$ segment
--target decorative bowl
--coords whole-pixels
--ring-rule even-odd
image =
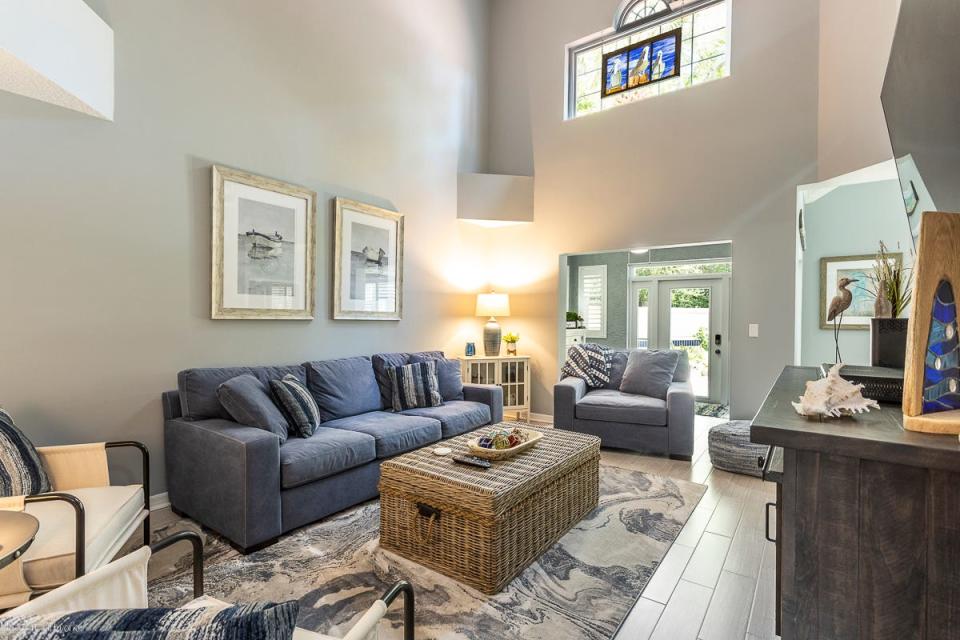
[[[527,437],[527,441],[505,449],[490,449],[479,446],[480,437],[471,440],[467,442],[471,454],[488,460],[502,460],[510,458],[518,454],[528,450],[535,446],[543,436],[542,432],[531,430],[523,430]]]

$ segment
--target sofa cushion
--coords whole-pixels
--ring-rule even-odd
[[[183,370],[178,375],[178,386],[182,417],[188,420],[199,420],[213,418],[228,420],[233,419],[220,402],[217,395],[217,389],[223,383],[238,376],[246,374],[252,375],[265,384],[269,384],[270,380],[283,378],[285,375],[292,374],[302,381],[307,380],[304,366],[297,366],[259,367],[199,368]]]
[[[440,406],[443,401],[439,391],[435,360],[427,360],[392,368],[389,372],[393,396],[392,407],[394,411],[399,412],[407,409]]]
[[[672,350],[652,350],[638,349],[630,353],[620,388],[622,392],[652,397],[665,400],[679,361],[679,352]]]
[[[441,355],[437,357],[431,353],[425,354],[413,354],[410,358],[410,363],[424,362],[429,359],[436,362],[439,391],[443,401],[464,400],[461,364],[458,359],[447,359]]]
[[[678,363],[673,378],[673,382],[685,382],[689,380],[690,373],[689,352],[685,349],[678,349],[679,357]]]
[[[577,419],[627,423],[650,426],[665,426],[667,422],[667,410],[665,400],[645,396],[626,393],[615,390],[600,389],[588,392],[576,405],[575,415]]]
[[[143,490],[140,484],[65,490],[83,503],[85,515],[86,570],[91,571],[109,562],[138,527],[144,512]],[[38,519],[42,523],[33,544],[22,556],[24,578],[33,589],[53,588],[75,578],[75,512],[72,506],[62,501],[27,503],[24,510]]]
[[[283,412],[294,435],[305,438],[312,436],[321,421],[319,408],[314,398],[305,385],[291,375],[287,375],[283,379],[270,381],[270,388],[278,405]]]
[[[394,456],[439,441],[442,436],[441,424],[437,419],[378,411],[340,419],[324,423],[324,428],[341,429],[367,434],[375,439],[377,458],[382,459]]]
[[[323,422],[382,409],[379,390],[370,358],[365,356],[306,363],[307,386],[317,402]]]
[[[221,404],[231,417],[240,424],[266,430],[279,436],[281,444],[287,440],[289,427],[288,422],[271,397],[269,387],[252,375],[243,374],[221,384],[216,391]]]
[[[0,407],[0,497],[32,495],[51,491],[51,483],[33,443],[16,426],[12,417]]]
[[[376,442],[372,436],[359,432],[320,426],[309,439],[291,437],[279,450],[281,479],[281,486],[285,489],[294,487],[327,477],[348,469],[376,460]]]
[[[433,418],[441,422],[442,438],[449,438],[472,430],[490,423],[491,418],[490,407],[483,403],[468,401],[454,401],[445,403],[440,406],[406,410],[402,414]]]

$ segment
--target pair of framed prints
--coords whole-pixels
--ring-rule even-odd
[[[260,319],[312,320],[314,316],[317,268],[316,215],[317,194],[305,188],[222,166],[213,166],[212,319]],[[344,198],[336,198],[334,202],[333,285],[333,319],[400,320],[402,316],[404,218],[402,214]]]

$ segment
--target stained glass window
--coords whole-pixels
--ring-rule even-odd
[[[570,48],[570,93],[567,113],[570,119],[697,85],[728,76],[730,72],[729,57],[730,45],[728,0],[717,0],[713,2],[693,2],[689,0],[638,0],[625,7],[615,22],[617,30]],[[681,29],[679,64],[679,74],[657,82],[633,87],[628,91],[604,94],[604,72],[626,72],[613,64],[603,69],[605,55],[677,29]]]

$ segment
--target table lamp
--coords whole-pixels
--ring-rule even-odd
[[[508,317],[510,313],[509,298],[508,294],[492,293],[478,294],[476,308],[476,317],[490,317],[484,328],[484,347],[485,355],[489,357],[498,356],[500,352],[501,336],[501,329],[495,317]]]

